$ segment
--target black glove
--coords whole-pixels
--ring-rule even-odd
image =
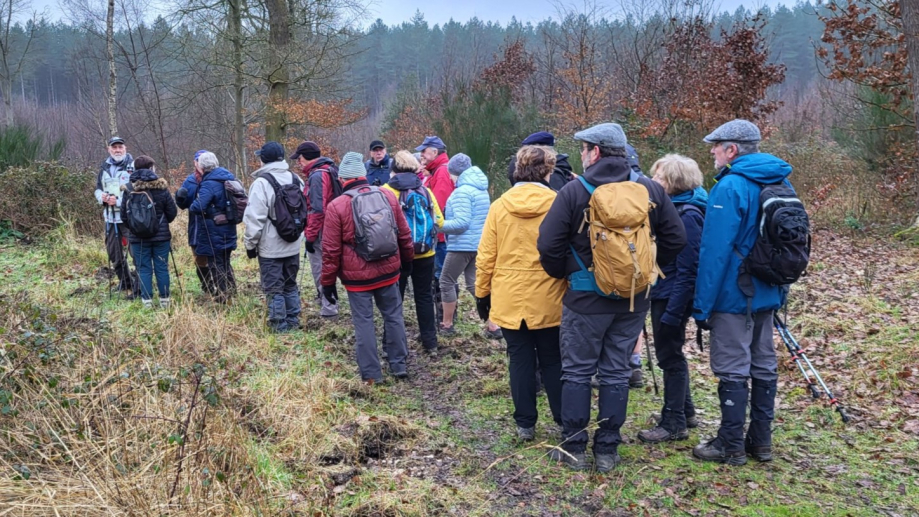
[[[246,252],[248,258],[250,259],[254,259],[258,257],[258,251],[257,247],[252,249],[247,249]]]
[[[704,320],[695,319],[696,325],[699,329],[710,331],[712,330],[712,327],[708,319]]]
[[[661,322],[658,329],[658,334],[656,343],[673,343],[683,341],[685,338],[681,327],[671,325]]]
[[[477,311],[480,317],[484,322],[489,320],[491,305],[491,296],[490,294],[482,298],[477,297],[475,298]]]
[[[182,187],[177,190],[175,194],[175,200],[177,204],[182,205],[186,203],[188,196],[188,192],[186,188]]]
[[[313,254],[317,251],[315,251],[314,242],[310,241],[305,241],[305,246],[306,252],[311,253],[309,254]]]
[[[324,297],[329,303],[333,305],[337,305],[338,299],[337,289],[335,285],[328,286],[322,286],[322,293]]]
[[[413,261],[409,261],[407,262],[402,262],[401,269],[401,273],[399,273],[403,276],[410,276],[413,270]]]

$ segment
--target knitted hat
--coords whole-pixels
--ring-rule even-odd
[[[359,178],[366,176],[366,170],[363,162],[363,158],[362,154],[355,152],[347,152],[344,156],[339,166],[339,178],[343,180]]]
[[[463,153],[458,153],[451,158],[448,163],[448,170],[451,175],[455,176],[459,176],[466,170],[472,167],[472,165],[470,157]]]

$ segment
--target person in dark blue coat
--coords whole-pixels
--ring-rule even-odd
[[[205,221],[201,215],[189,213],[187,228],[188,244],[192,251],[196,270],[203,292],[213,295],[213,280],[208,263],[207,257],[198,255],[195,251],[195,245],[197,237],[197,230],[203,227]],[[208,150],[200,150],[195,153],[194,160],[194,171],[186,178],[181,186],[175,193],[175,200],[178,208],[187,210],[195,200],[197,196],[200,180],[204,176],[197,159]]]
[[[204,152],[197,158],[202,174],[196,197],[189,207],[190,214],[202,216],[204,225],[196,229],[194,248],[196,255],[207,257],[208,266],[213,279],[213,297],[219,303],[227,303],[235,290],[235,277],[230,263],[232,251],[237,248],[237,228],[235,222],[228,222],[221,216],[225,214],[225,210],[217,207],[226,207],[227,197],[224,182],[237,179],[232,173],[219,165],[217,158],[212,152]]]
[[[699,261],[699,249],[706,205],[708,194],[702,187],[703,177],[696,160],[675,154],[669,154],[655,162],[651,169],[652,179],[663,187],[676,208],[684,227],[686,235],[686,245],[680,252],[675,261],[662,267],[663,278],[651,289],[651,314],[656,358],[664,374],[664,403],[658,425],[652,429],[639,432],[637,437],[648,444],[688,439],[687,427],[697,427],[698,423],[689,390],[689,373],[686,358],[683,352],[686,326],[692,311],[692,303]]]
[[[366,177],[369,184],[375,186],[381,186],[386,184],[390,179],[390,173],[393,159],[388,155],[384,142],[375,139],[370,145],[370,153],[371,159],[367,160],[364,164],[367,173]]]
[[[771,285],[741,272],[743,260],[750,252],[758,235],[761,191],[764,185],[786,183],[793,169],[788,163],[772,155],[759,152],[760,132],[755,124],[737,118],[719,127],[703,140],[709,144],[719,173],[709,196],[700,248],[700,264],[696,285],[693,316],[700,328],[711,330],[710,360],[713,373],[719,378],[718,392],[721,404],[721,424],[717,437],[696,447],[692,454],[702,460],[738,465],[746,464],[748,454],[760,461],[771,461],[771,423],[773,419],[777,377],[777,364],[772,327],[773,314],[781,305],[781,286]],[[744,430],[748,397],[750,401],[750,424],[745,439]]]
[[[155,273],[160,306],[167,309],[170,304],[170,279],[168,265],[168,258],[172,237],[169,226],[177,214],[177,208],[168,188],[168,182],[155,174],[155,163],[150,157],[142,155],[134,160],[135,168],[130,177],[130,182],[120,187],[126,194],[122,197],[128,196],[133,207],[137,201],[148,203],[146,195],[153,203],[158,223],[155,234],[148,237],[142,237],[132,232],[128,232],[128,238],[140,282],[140,293],[145,308],[151,308],[153,292],[152,280]]]

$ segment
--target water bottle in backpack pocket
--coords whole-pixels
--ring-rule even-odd
[[[400,192],[400,204],[409,226],[416,256],[430,252],[433,248],[436,236],[435,217],[432,202],[426,187],[422,187],[418,189]]]
[[[238,224],[242,222],[244,213],[248,205],[248,197],[246,191],[240,182],[236,180],[223,180],[225,195],[225,206],[218,207],[218,214],[214,216],[215,225]]]
[[[369,262],[381,260],[394,256],[399,252],[396,223],[392,208],[386,194],[377,187],[370,186],[344,192],[351,198],[355,237],[354,249],[361,258]]]

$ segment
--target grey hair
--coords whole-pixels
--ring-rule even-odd
[[[720,143],[723,150],[727,151],[729,146],[733,145],[736,146],[738,155],[739,156],[758,153],[759,151],[758,142],[735,142],[725,141]]]
[[[200,155],[197,160],[198,164],[203,172],[209,172],[213,170],[219,166],[218,160],[215,154],[211,152],[205,152]]]

